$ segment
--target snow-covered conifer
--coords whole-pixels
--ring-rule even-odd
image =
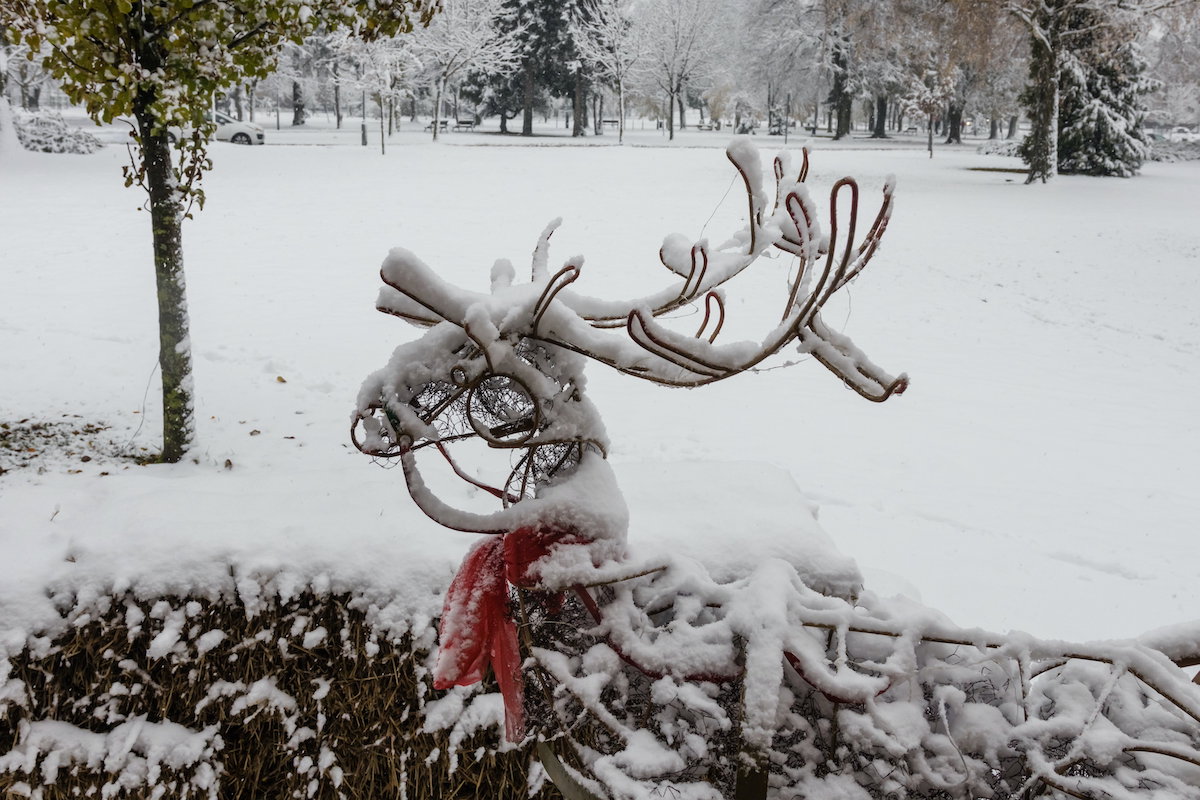
[[[1144,118],[1143,97],[1153,88],[1146,76],[1146,63],[1133,37],[1132,29],[1096,26],[1089,34],[1079,37],[1064,55],[1060,69],[1060,101],[1058,125],[1058,167],[1061,172],[1128,177],[1136,173],[1148,153],[1148,143],[1142,124]],[[1084,14],[1082,23],[1088,25],[1090,14]]]

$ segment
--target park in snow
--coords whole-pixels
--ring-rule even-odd
[[[159,440],[156,317],[149,223],[140,190],[122,188],[126,149],[114,143],[89,157],[6,152],[0,160],[0,415],[8,436],[46,422],[40,435],[0,452],[0,601],[9,637],[39,626],[55,614],[44,587],[68,586],[80,596],[131,587],[181,594],[227,578],[232,569],[399,593],[417,614],[433,614],[471,536],[445,532],[414,508],[398,471],[383,469],[350,446],[349,423],[360,381],[419,331],[374,310],[381,263],[391,247],[403,245],[459,287],[487,292],[492,262],[507,257],[523,272],[541,229],[561,215],[550,265],[583,254],[579,292],[616,300],[660,290],[673,278],[657,261],[662,238],[672,232],[719,242],[744,225],[745,199],[725,158],[722,133],[687,131],[669,146],[657,131],[632,129],[624,147],[549,135],[529,140],[466,132],[432,143],[417,128],[389,138],[387,153],[318,124],[302,131],[269,131],[265,148],[213,144],[206,205],[184,229],[197,399],[197,447],[181,465],[138,466],[127,457],[153,452]],[[873,213],[888,174],[897,177],[896,207],[883,247],[861,279],[833,299],[823,315],[891,372],[909,374],[910,390],[880,406],[865,402],[809,358],[784,353],[756,372],[697,390],[660,389],[590,363],[587,387],[613,442],[609,457],[631,508],[630,547],[693,556],[717,569],[792,549],[845,570],[833,548],[857,562],[869,591],[918,598],[963,626],[1073,640],[1124,638],[1199,618],[1195,532],[1200,513],[1200,227],[1197,223],[1200,163],[1147,164],[1134,180],[1061,176],[1047,185],[1024,186],[1016,159],[976,154],[974,146],[939,148],[931,160],[917,141],[881,146],[816,142],[809,184],[822,207],[835,179],[853,174],[863,188],[865,214]],[[764,258],[729,287],[727,339],[760,339],[775,325],[784,303],[790,263]],[[667,323],[694,331],[703,311],[687,308]],[[765,158],[784,145],[780,138],[759,136]]]

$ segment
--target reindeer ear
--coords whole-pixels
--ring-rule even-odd
[[[510,287],[513,285],[515,278],[515,269],[511,261],[504,259],[497,259],[493,265],[491,272],[491,290],[493,294],[502,289]]]

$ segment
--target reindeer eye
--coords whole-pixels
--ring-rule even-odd
[[[540,414],[532,393],[524,383],[511,375],[501,374],[492,374],[479,379],[469,390],[467,402],[468,417],[473,429],[492,446],[509,448],[520,446],[530,439],[537,430],[540,419]]]

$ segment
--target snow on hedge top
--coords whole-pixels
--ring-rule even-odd
[[[66,622],[61,615],[101,603],[107,595],[128,591],[141,598],[168,596],[239,599],[252,612],[273,596],[286,600],[302,592],[349,593],[374,606],[374,623],[395,635],[424,626],[441,611],[443,595],[467,547],[479,537],[444,530],[419,513],[405,497],[398,472],[368,466],[361,471],[284,474],[279,472],[215,471],[159,466],[80,484],[79,476],[49,476],[25,488],[21,503],[9,503],[0,536],[0,559],[7,567],[0,585],[0,649],[21,649],[30,634],[53,632]],[[810,581],[839,592],[859,581],[853,562],[839,553],[814,520],[811,507],[784,472],[759,464],[631,464],[613,464],[630,506],[633,563],[649,563],[665,554],[683,551],[724,581],[757,558],[785,553]],[[702,478],[742,495],[738,503],[699,502]]]

